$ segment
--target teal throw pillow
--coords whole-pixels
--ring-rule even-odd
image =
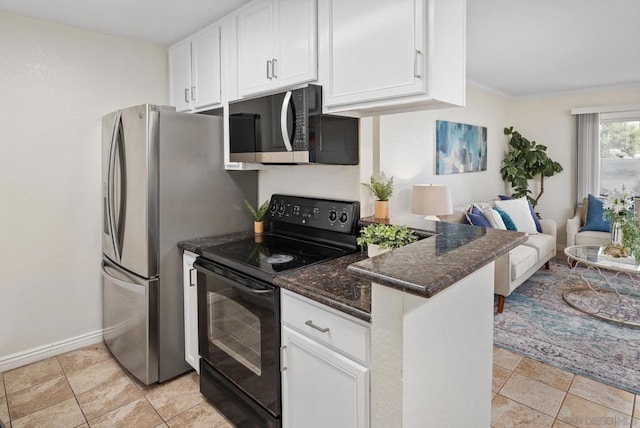
[[[603,204],[603,200],[589,193],[588,198],[587,218],[585,225],[580,228],[580,231],[593,231],[610,232],[610,221],[603,219],[603,215],[604,209]]]
[[[517,231],[517,228],[511,217],[505,211],[498,207],[492,208],[499,213],[504,223],[507,230],[516,231]]]

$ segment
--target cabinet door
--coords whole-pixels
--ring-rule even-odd
[[[185,360],[190,365],[199,373],[198,327],[197,314],[197,276],[193,264],[196,258],[195,254],[187,252],[183,253],[183,277],[184,299],[184,318],[185,340]]]
[[[220,104],[221,100],[221,79],[220,56],[220,28],[216,26],[204,32],[199,34],[191,40],[191,53],[192,93],[193,107],[198,108]]]
[[[282,87],[305,82],[317,79],[317,25],[316,0],[278,0],[275,7],[278,35],[276,43],[276,63],[274,67],[274,82],[278,87]]]
[[[323,18],[328,26],[328,32],[322,37],[328,56],[327,82],[324,99],[326,106],[363,102],[401,96],[420,94],[426,91],[425,74],[423,69],[426,38],[425,27],[426,14],[424,8],[426,0],[396,0],[392,2],[387,0],[323,0]]]
[[[191,90],[191,43],[187,41],[170,48],[168,53],[169,61],[170,89],[171,105],[175,106],[177,111],[184,111],[189,110],[190,106]]]
[[[368,369],[342,355],[283,325],[282,333],[283,355],[282,385],[283,401],[283,428],[303,427],[308,428],[323,428],[327,427],[338,428],[363,428],[369,426],[369,373]]]
[[[243,96],[268,89],[272,84],[273,60],[275,56],[274,47],[273,5],[271,0],[258,0],[249,7],[243,10],[238,17],[238,81],[239,95]]]

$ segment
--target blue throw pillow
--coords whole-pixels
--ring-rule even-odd
[[[536,230],[540,233],[542,233],[542,228],[538,218],[530,202],[529,203],[528,201],[531,214],[536,227]],[[509,200],[514,199],[513,197],[505,195],[499,195],[500,200]]]
[[[580,231],[595,231],[610,232],[610,221],[603,219],[603,211],[604,213],[603,201],[597,197],[589,193],[588,198],[587,219],[585,225],[580,228]]]
[[[515,224],[511,218],[508,213],[507,213],[499,207],[492,208],[499,213],[504,223],[507,230],[516,231],[517,231],[517,228]],[[525,217],[523,218],[526,218],[526,214],[524,215]]]
[[[465,219],[467,223],[472,225],[490,228],[491,225],[478,208],[473,205],[465,214]]]

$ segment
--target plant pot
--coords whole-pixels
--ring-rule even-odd
[[[376,202],[375,200],[374,211],[374,217],[377,219],[382,219],[386,220],[389,219],[389,201],[381,201],[377,200]]]
[[[389,248],[381,249],[379,245],[377,244],[368,244],[367,247],[367,251],[368,257],[372,257],[391,251]]]
[[[254,224],[254,233],[257,234],[262,234],[264,231],[264,222],[262,221],[255,221]]]

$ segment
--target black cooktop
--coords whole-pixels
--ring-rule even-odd
[[[357,224],[359,217],[359,203],[355,201],[334,200],[290,195],[274,194],[271,198],[266,219],[268,232],[249,238],[203,248],[202,253],[203,257],[220,265],[224,268],[236,270],[271,283],[275,275],[345,255],[357,250],[356,240]]]
[[[217,262],[271,282],[274,276],[278,273],[307,266],[316,263],[344,255],[348,253],[345,249],[296,238],[270,233],[266,233],[250,238],[204,248],[201,250],[204,258]]]

